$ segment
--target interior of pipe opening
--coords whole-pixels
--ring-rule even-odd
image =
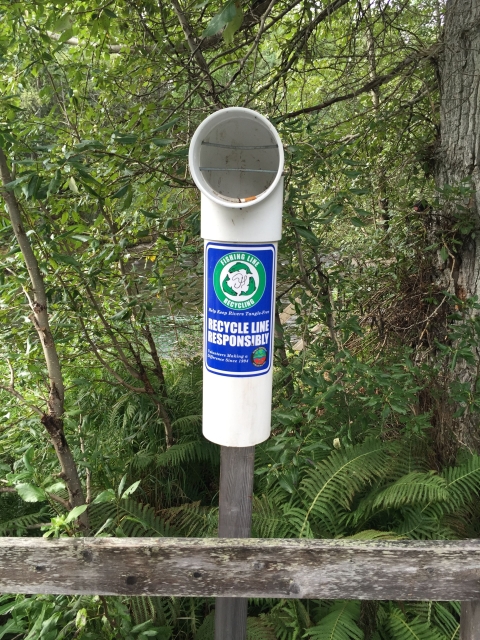
[[[279,169],[279,154],[278,145],[272,133],[258,120],[249,118],[235,117],[218,124],[202,141],[200,153],[200,169],[206,182],[216,194],[228,200],[254,199],[267,190],[274,181]]]

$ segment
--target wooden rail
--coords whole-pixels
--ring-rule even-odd
[[[398,600],[480,600],[480,540],[418,542],[414,541],[368,542],[329,540],[147,538],[70,538],[53,540],[41,538],[0,538],[0,592],[35,594],[161,595],[190,596]],[[478,619],[478,611],[471,610],[471,616]]]

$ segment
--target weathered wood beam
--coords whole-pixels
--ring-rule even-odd
[[[15,593],[202,596],[394,600],[480,600],[480,540],[418,542],[414,541],[368,542],[330,540],[143,538],[73,538],[53,540],[41,538],[0,538],[0,593]]]

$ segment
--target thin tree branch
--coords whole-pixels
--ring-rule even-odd
[[[349,93],[334,97],[314,106],[303,108],[283,115],[275,120],[278,122],[304,114],[320,111],[334,104],[348,100],[370,91],[390,81],[400,74],[408,66],[416,64],[423,59],[436,57],[441,51],[443,45],[438,43],[426,50],[409,55],[387,74],[378,76],[373,80],[368,82],[358,89]]]
[[[309,23],[294,36],[290,44],[292,48],[289,56],[280,69],[271,80],[257,90],[251,97],[246,104],[250,103],[262,93],[277,83],[279,79],[285,75],[297,60],[303,47],[310,36],[318,25],[351,0],[335,0],[322,11],[321,11],[315,19]]]
[[[221,109],[224,106],[219,99],[216,93],[215,85],[207,63],[200,48],[195,41],[191,28],[185,15],[180,6],[178,0],[171,0],[174,11],[181,26],[192,55],[201,71],[203,72],[212,97],[217,107]]]
[[[69,501],[66,500],[55,494],[46,492],[48,497],[52,500],[63,506],[67,511],[71,511],[72,507]]]
[[[35,405],[30,403],[23,395],[18,392],[11,386],[0,385],[0,389],[9,393],[19,400],[23,404],[31,409],[41,417],[43,417],[44,413],[40,408]]]

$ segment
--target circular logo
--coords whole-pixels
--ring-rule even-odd
[[[252,254],[244,252],[232,252],[219,259],[215,267],[213,277],[213,283],[216,296],[223,305],[232,309],[247,309],[256,305],[260,300],[265,290],[266,282],[266,276],[265,269],[261,261]]]
[[[255,366],[260,367],[264,365],[267,359],[268,353],[266,347],[258,347],[252,352],[251,357],[252,362]]]

